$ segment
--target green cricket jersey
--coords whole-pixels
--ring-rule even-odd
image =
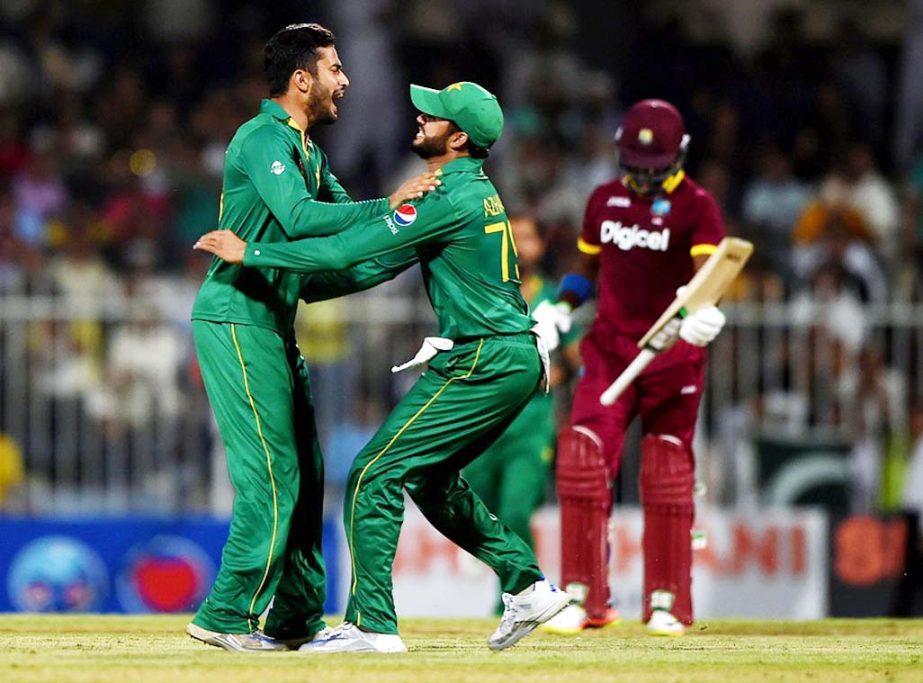
[[[353,202],[329,168],[326,155],[306,137],[281,106],[268,99],[262,101],[259,114],[239,128],[227,149],[218,227],[232,230],[242,239],[249,242],[273,243],[334,234],[357,222],[366,222],[388,211],[388,199]],[[291,332],[302,282],[300,274],[271,268],[243,268],[215,258],[193,306],[192,319],[255,325],[286,334]],[[374,265],[364,264],[368,272],[376,270]]]
[[[281,244],[259,239],[249,241],[244,258],[244,266],[267,267],[309,272],[347,268],[366,260],[398,252],[408,247],[414,248],[419,258],[427,291],[437,316],[440,336],[455,339],[527,332],[532,326],[527,306],[520,293],[516,249],[506,212],[495,188],[482,169],[483,161],[463,156],[444,166],[441,175],[442,185],[419,200],[403,205],[393,212],[381,212],[333,236]]]

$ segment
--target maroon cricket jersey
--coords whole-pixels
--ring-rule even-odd
[[[687,283],[694,273],[693,256],[711,254],[725,234],[720,209],[711,194],[680,172],[665,183],[670,191],[656,196],[640,196],[629,191],[620,178],[594,189],[588,202],[578,247],[583,253],[599,255],[598,304],[593,330],[640,339],[674,299],[677,288]]]

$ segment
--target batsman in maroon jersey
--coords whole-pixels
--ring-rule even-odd
[[[557,479],[562,515],[562,579],[574,598],[574,605],[547,625],[549,630],[565,633],[613,622],[619,617],[609,603],[607,534],[612,482],[618,472],[627,427],[637,415],[642,426],[640,492],[644,515],[644,620],[653,635],[681,635],[692,621],[691,584],[694,465],[692,439],[704,381],[705,346],[717,335],[724,323],[723,315],[714,306],[684,318],[677,343],[659,355],[611,407],[602,406],[599,397],[638,353],[637,343],[675,298],[677,289],[687,283],[725,235],[720,211],[713,197],[684,174],[682,167],[689,141],[680,113],[663,100],[644,100],[631,107],[618,134],[620,177],[593,190],[577,246],[580,251],[578,269],[562,278],[557,304],[540,307],[533,314],[547,338],[570,326],[570,313],[596,290],[599,298],[595,320],[581,344],[584,372],[576,389],[570,426],[559,435]]]

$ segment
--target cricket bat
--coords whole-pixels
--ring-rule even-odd
[[[638,343],[641,351],[600,397],[601,405],[610,406],[640,374],[660,352],[669,349],[678,338],[682,319],[688,314],[717,303],[743,268],[754,248],[751,242],[736,237],[725,237],[685,287]]]

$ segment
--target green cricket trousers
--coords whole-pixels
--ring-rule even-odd
[[[314,411],[307,368],[293,338],[286,338],[269,329],[256,326],[194,320],[192,332],[206,390],[224,444],[230,478],[235,494],[230,529],[214,586],[192,621],[201,627],[224,633],[247,633],[257,628],[260,616],[275,596],[265,627],[266,634],[284,639],[308,636],[324,627],[325,570],[321,550],[323,514],[323,460],[315,428]]]
[[[426,370],[355,459],[348,478],[343,512],[353,571],[345,619],[362,628],[379,633],[398,633],[393,599],[391,571],[404,510],[404,488],[436,530],[495,570],[504,591],[516,593],[543,577],[534,554],[527,544],[489,512],[458,472],[483,452],[506,428],[534,394],[541,376],[541,364],[534,336],[527,334],[499,335],[458,343],[451,351],[438,354]]]
[[[553,396],[540,393],[535,394],[509,427],[483,454],[462,471],[464,478],[492,512],[513,531],[534,548],[534,541],[530,526],[531,518],[544,499],[548,484],[555,432]]]

